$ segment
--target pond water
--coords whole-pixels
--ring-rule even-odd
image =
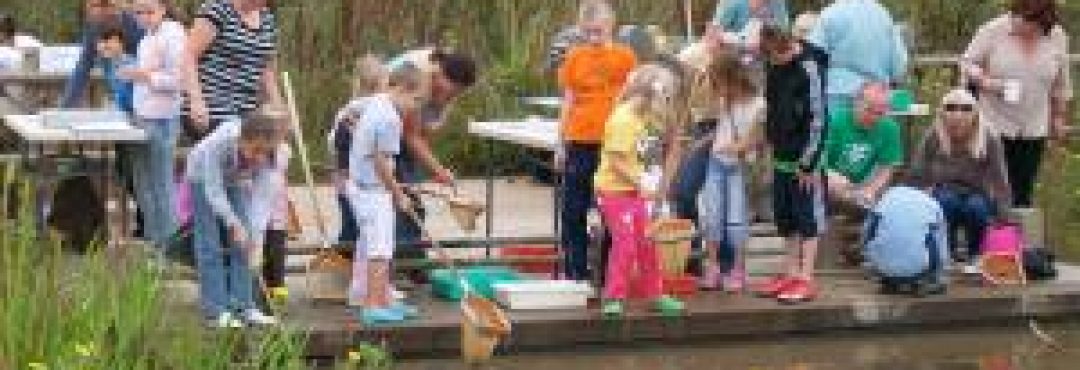
[[[1080,322],[1064,324],[1044,324],[1040,327],[1056,341],[1057,349],[1037,338],[1027,326],[985,329],[961,329],[950,331],[879,333],[866,334],[850,333],[828,336],[793,336],[789,338],[672,346],[661,345],[614,349],[584,348],[554,352],[501,357],[480,368],[498,370],[655,370],[681,369],[800,370],[839,369],[890,370],[1027,370],[1031,369],[1064,370],[1080,370]],[[416,360],[398,363],[397,369],[416,370],[468,369],[454,360]]]

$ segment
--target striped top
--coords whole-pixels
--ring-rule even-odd
[[[196,17],[204,19],[214,26],[216,33],[208,48],[199,59],[198,68],[199,80],[208,111],[210,120],[220,122],[231,116],[239,116],[256,108],[261,90],[262,74],[265,68],[276,54],[276,43],[278,35],[276,18],[268,8],[261,11],[259,28],[250,28],[244,22],[241,15],[233,6],[230,0],[207,0],[199,9]]]

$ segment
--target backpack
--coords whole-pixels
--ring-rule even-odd
[[[925,192],[911,187],[895,187],[886,191],[880,200],[868,214],[864,232],[864,244],[866,259],[878,275],[889,279],[918,281],[932,275],[941,273],[948,260],[945,232],[945,219],[940,206]]]

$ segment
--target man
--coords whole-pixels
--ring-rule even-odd
[[[900,81],[906,70],[908,62],[906,47],[887,9],[876,0],[837,0],[822,11],[817,25],[810,33],[809,40],[823,49],[831,56],[827,80],[827,93],[830,109],[850,105],[851,100],[861,87],[868,82],[889,84]]]
[[[424,48],[407,52],[391,61],[389,67],[392,70],[401,66],[410,65],[420,69],[425,75],[424,85],[421,89],[425,92],[419,110],[404,112],[402,152],[397,158],[396,171],[397,181],[406,184],[421,182],[428,174],[436,182],[449,186],[454,186],[455,178],[453,171],[443,164],[435,154],[431,141],[445,125],[446,110],[453,101],[476,82],[477,72],[475,61],[469,56],[447,52],[434,48]],[[420,239],[420,226],[404,213],[398,212],[396,236],[398,243],[417,243]],[[416,194],[411,194],[413,206],[419,208],[421,204]],[[417,215],[424,217],[423,209],[417,209]],[[417,249],[405,247],[405,251],[414,251]]]
[[[81,105],[89,76],[98,59],[97,41],[100,34],[107,24],[118,22],[123,30],[124,54],[134,55],[138,45],[145,33],[139,26],[134,14],[118,7],[115,0],[86,0],[84,4],[86,18],[81,41],[82,52],[74,70],[67,82],[60,104],[61,108],[74,108]]]
[[[898,123],[887,115],[890,109],[888,99],[889,87],[882,83],[867,83],[859,89],[852,108],[843,108],[829,111],[830,120],[826,144],[826,175],[828,192],[830,200],[843,206],[855,206],[867,209],[890,183],[897,167],[903,164],[902,132]]]

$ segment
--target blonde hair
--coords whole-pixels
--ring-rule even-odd
[[[618,102],[622,104],[631,104],[638,114],[647,117],[651,120],[662,123],[666,126],[683,122],[688,102],[686,87],[678,73],[669,67],[653,63],[640,66],[630,73]]]
[[[595,22],[602,21],[614,23],[616,20],[615,10],[606,0],[583,0],[580,4],[578,14],[578,20],[579,24],[590,22]]]
[[[379,57],[373,54],[369,54],[356,59],[353,75],[353,81],[352,92],[354,97],[359,97],[372,95],[384,91],[388,85],[389,73],[388,69]]]
[[[959,88],[951,91],[944,96],[933,123],[932,126],[934,133],[937,137],[943,153],[949,156],[953,155],[951,135],[949,134],[947,124],[944,118],[944,106],[947,104],[960,104],[971,105],[974,109],[976,106],[976,98],[965,89]],[[988,138],[990,134],[989,127],[979,118],[978,114],[973,111],[974,117],[974,131],[969,135],[966,147],[968,154],[977,159],[983,159],[986,155]]]
[[[723,52],[710,59],[708,63],[695,77],[691,93],[693,107],[711,109],[716,107],[716,103],[723,101],[727,103],[731,101],[731,95],[736,95],[738,99],[752,98],[757,90],[749,70],[744,67],[736,56],[728,52]],[[728,96],[721,96],[722,87],[725,92]]]

